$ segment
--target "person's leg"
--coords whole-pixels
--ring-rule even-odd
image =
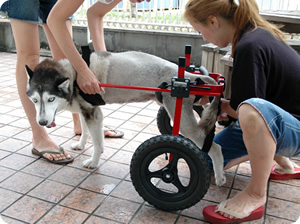
[[[103,20],[104,16],[116,6],[122,0],[115,0],[110,4],[104,4],[100,2],[97,2],[90,7],[87,12],[88,24],[89,29],[93,45],[95,51],[106,51],[106,47],[104,37],[104,33]]]
[[[106,51],[106,47],[104,37],[104,27],[103,22],[104,16],[116,6],[122,0],[115,0],[110,4],[106,4],[99,2],[94,3],[87,11],[88,25],[93,45],[95,51]],[[123,132],[111,129],[112,128],[106,127],[104,133],[105,137],[121,137],[123,136]]]
[[[61,50],[51,32],[46,24],[45,25],[44,23],[43,28],[46,34],[52,54],[53,58],[56,60],[58,60],[66,58],[66,57],[62,51]],[[77,135],[81,134],[82,130],[81,131],[81,126],[80,121],[79,114],[76,113],[72,113],[73,121],[74,133]],[[69,31],[72,37],[72,24],[71,20],[69,20],[66,22]]]
[[[38,25],[25,22],[18,20],[11,19],[11,24],[15,41],[17,53],[16,80],[18,91],[22,104],[29,121],[32,130],[33,140],[33,147],[39,152],[48,150],[53,151],[59,151],[59,146],[52,141],[44,127],[41,127],[36,121],[36,113],[34,105],[26,95],[27,83],[27,75],[25,69],[25,65],[28,65],[32,70],[39,63],[40,53],[40,45],[38,31]],[[64,159],[65,155],[61,154],[45,154],[44,156],[51,160],[54,159]]]
[[[249,214],[256,209],[264,205],[266,201],[266,195],[267,185],[276,149],[276,144],[273,137],[264,120],[257,110],[248,104],[242,104],[239,109],[239,120],[243,133],[243,137],[245,145],[248,151],[252,173],[251,180],[245,189],[229,200],[226,206],[226,209],[245,215]],[[226,217],[228,215],[222,214]]]

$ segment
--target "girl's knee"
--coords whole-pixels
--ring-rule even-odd
[[[266,125],[261,114],[252,106],[249,104],[245,103],[240,106],[238,110],[238,118],[242,129],[244,134],[248,133],[249,134],[254,134],[263,127],[262,126],[262,125]]]
[[[38,52],[18,52],[19,56],[18,57],[18,61],[17,65],[23,67],[20,69],[25,69],[25,65],[26,65],[31,69],[33,70],[39,63],[40,57],[40,53]]]
[[[97,7],[91,6],[92,7],[88,8],[87,12],[87,16],[88,20],[101,19],[103,19],[107,12],[108,11],[102,10],[97,9]]]
[[[238,112],[238,114],[239,122],[243,124],[247,124],[248,123],[250,124],[257,121],[258,120],[262,119],[262,118],[258,111],[251,106],[250,104],[243,104],[239,107]]]

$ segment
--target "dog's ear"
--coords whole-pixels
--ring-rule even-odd
[[[30,79],[31,79],[33,75],[33,71],[26,65],[25,64],[26,71],[29,78]]]
[[[68,92],[68,91],[70,84],[70,79],[65,77],[64,78],[58,81],[58,88],[64,91],[64,92]]]

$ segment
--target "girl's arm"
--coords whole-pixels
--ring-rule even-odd
[[[221,99],[221,111],[225,112],[226,113],[232,117],[236,119],[237,119],[237,114],[235,110],[230,106],[230,101],[225,99]]]
[[[98,84],[99,82],[93,73],[82,58],[77,50],[65,23],[69,17],[73,15],[82,4],[85,0],[59,0],[55,5],[51,11],[48,18],[47,23],[49,28],[58,44],[77,72],[77,82],[79,86],[82,91],[88,94],[95,94],[100,92],[101,90]]]

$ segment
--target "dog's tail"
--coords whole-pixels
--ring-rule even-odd
[[[200,128],[205,131],[205,134],[208,135],[214,127],[215,124],[217,120],[217,117],[220,111],[220,106],[221,98],[219,97],[214,97],[213,101],[211,102],[209,106],[204,109],[202,113],[200,122],[199,123]]]

